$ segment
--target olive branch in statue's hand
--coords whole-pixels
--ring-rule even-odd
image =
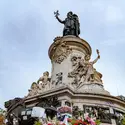
[[[98,59],[100,59],[100,56],[98,48],[96,51],[98,55]]]
[[[59,14],[59,10],[55,11],[57,12],[54,12],[55,17],[57,17],[61,14]]]

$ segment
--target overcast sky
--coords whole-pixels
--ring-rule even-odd
[[[51,44],[56,36],[62,36],[63,25],[56,20],[54,16],[54,11],[59,10],[61,20],[65,18],[68,11],[72,11],[79,16],[81,32],[80,37],[88,41],[92,48],[93,54],[92,59],[96,58],[96,49],[98,48],[100,51],[101,59],[95,65],[96,69],[103,74],[103,80],[105,89],[109,91],[113,95],[125,95],[125,0],[0,0],[0,107],[3,107],[4,101],[18,97],[22,97],[26,95],[28,90],[30,87],[32,82],[36,81],[42,74],[45,70],[51,72],[51,62],[48,56],[48,49]]]

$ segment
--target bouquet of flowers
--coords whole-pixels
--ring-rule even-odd
[[[40,122],[39,121],[34,124],[37,125],[99,125],[100,123],[100,121],[98,120],[95,119],[97,118],[91,118],[86,114],[84,118],[80,117],[82,118],[77,119],[73,118],[68,118],[66,115],[63,121],[60,121],[56,118],[52,119],[53,120],[49,119],[48,119],[46,123]]]
[[[101,123],[97,120],[95,119],[97,118],[90,118],[87,114],[83,119],[82,117],[78,119],[68,119],[68,123],[71,123],[73,125],[99,125]],[[98,122],[98,123],[97,124],[97,122]]]
[[[41,122],[39,121],[34,124],[37,125],[100,125],[100,121],[95,119],[97,118],[91,115],[90,117],[89,113],[85,113],[84,116],[82,113],[78,113],[81,114],[77,116],[79,117],[72,117],[72,111],[71,107],[67,106],[62,106],[64,107],[60,107],[57,109],[58,113],[56,114],[59,114],[52,119],[48,118],[45,119],[47,120],[42,120],[41,118]]]
[[[5,123],[5,111],[4,110],[0,108],[0,125],[4,125]]]
[[[59,107],[58,110],[59,113],[67,113],[71,114],[72,112],[72,111],[71,107],[67,106],[62,106],[64,107]]]

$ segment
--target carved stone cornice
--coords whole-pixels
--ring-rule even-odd
[[[71,50],[69,49],[76,50],[77,50],[83,53],[85,53],[91,55],[92,52],[91,47],[86,41],[80,38],[70,35],[68,36],[60,37],[56,37],[54,40],[54,41],[51,45],[48,52],[50,59],[52,60],[58,56],[56,55],[60,55],[59,54],[57,50],[58,49],[61,47],[61,44],[65,43],[65,48]],[[64,51],[68,54],[66,50]]]
[[[35,101],[35,102],[41,98],[45,98],[51,96],[55,96],[59,97],[61,96],[65,96],[65,95],[70,97],[72,99],[79,99],[79,100],[84,98],[85,99],[91,100],[91,104],[89,105],[93,104],[93,101],[92,100],[106,101],[111,101],[115,104],[122,105],[120,106],[125,107],[125,101],[122,100],[117,97],[110,95],[103,94],[91,93],[74,92],[72,89],[67,86],[62,86],[62,87],[51,90],[40,95],[37,95],[33,97],[27,98],[25,99],[25,103],[32,102],[30,101]],[[108,106],[109,104],[105,104],[106,107],[106,105]],[[113,108],[119,108],[117,107],[113,106],[115,107]]]

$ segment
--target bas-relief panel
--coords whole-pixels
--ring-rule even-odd
[[[103,76],[98,72],[96,70],[93,66],[98,60],[99,59],[100,59],[99,51],[97,49],[97,54],[98,54],[97,58],[93,61],[89,61],[90,59],[90,55],[86,54],[83,58],[80,54],[80,56],[73,55],[71,58],[72,66],[72,71],[68,73],[68,77],[74,80],[73,81],[71,84],[75,87],[74,88],[78,89],[82,87],[84,84],[85,83],[102,83],[101,77]],[[101,76],[99,77],[97,79],[97,76]]]
[[[66,41],[62,41],[62,37],[56,37],[54,40],[54,47],[52,49],[53,53],[52,57],[52,61],[56,63],[60,64],[67,58],[70,53],[72,53],[72,48],[69,46],[68,46]]]
[[[72,64],[71,60],[72,54],[71,54],[64,60],[62,60],[64,61],[60,64],[53,62],[52,61],[52,66],[55,67],[51,69],[53,69],[52,72],[52,79],[51,77],[52,82],[56,81],[57,77],[57,74],[60,72],[64,73],[63,74],[62,78],[63,76],[62,82],[65,84],[67,84],[71,82],[73,80],[68,78],[68,74],[72,69]],[[82,53],[75,51],[75,55],[81,55],[82,54],[84,56]]]

